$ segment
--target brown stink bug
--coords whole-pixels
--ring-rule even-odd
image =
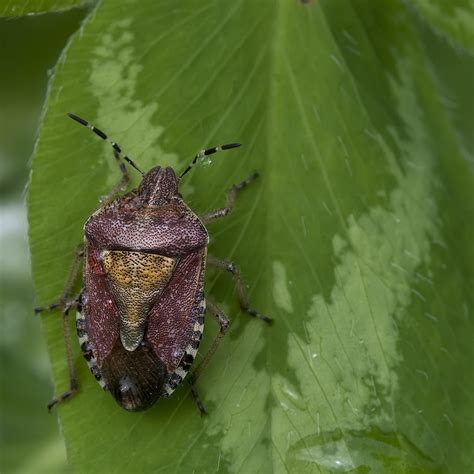
[[[233,263],[207,256],[208,234],[205,225],[228,214],[233,208],[237,193],[258,177],[257,172],[227,192],[226,206],[199,217],[190,210],[178,192],[179,181],[199,160],[220,150],[235,148],[240,144],[230,144],[200,151],[186,169],[178,177],[172,168],[157,166],[144,174],[104,132],[74,114],[68,114],[70,118],[88,128],[105,141],[109,141],[122,174],[121,179],[86,222],[84,228],[84,244],[78,251],[62,296],[58,303],[36,309],[36,313],[61,307],[63,312],[66,347],[70,377],[70,389],[49,403],[48,408],[72,396],[78,390],[67,320],[69,309],[77,308],[77,332],[83,354],[92,373],[102,387],[113,395],[120,406],[132,412],[149,408],[158,398],[170,396],[188,373],[196,355],[203,333],[206,308],[218,321],[220,330],[208,352],[188,379],[192,394],[201,413],[206,413],[197,393],[195,383],[217,348],[228,327],[228,320],[224,312],[204,296],[204,275],[206,264],[231,273],[234,277],[241,308],[251,315],[268,323],[270,319],[249,306],[244,285],[239,271]],[[118,198],[118,194],[129,182],[125,161],[140,172],[143,177],[139,187]],[[76,298],[70,296],[83,259],[83,288]]]

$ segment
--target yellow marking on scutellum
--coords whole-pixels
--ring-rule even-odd
[[[121,323],[120,328],[120,334],[123,345],[127,350],[132,351],[136,349],[143,338],[147,316],[151,303],[161,292],[169,282],[176,264],[176,259],[169,257],[149,253],[132,251],[102,251],[103,266],[111,285],[112,292],[119,311]]]
[[[104,268],[109,277],[113,280],[115,284],[128,288],[132,287],[145,291],[169,280],[175,265],[176,260],[173,258],[150,253],[127,251],[104,251],[103,256]]]

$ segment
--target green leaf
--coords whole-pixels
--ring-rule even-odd
[[[448,2],[440,0],[412,0],[413,5],[421,16],[430,26],[433,30],[453,43],[453,45],[461,46],[466,49],[472,54],[474,53],[474,1],[470,0],[452,0]]]
[[[28,15],[40,14],[50,12],[57,12],[66,10],[77,7],[85,7],[93,2],[90,0],[0,0],[0,16],[9,17],[16,17]]]
[[[474,213],[472,157],[467,153],[470,136],[463,116],[472,120],[470,77],[459,72],[473,72],[473,57],[448,49],[403,2],[261,0],[239,2],[150,0],[133,5],[125,1],[102,1],[64,52],[53,79],[34,160],[28,200],[33,270],[39,304],[53,302],[61,292],[75,248],[82,240],[82,225],[120,176],[109,145],[65,117],[68,111],[84,117],[109,133],[143,170],[159,164],[182,170],[199,148],[237,141],[245,147],[216,155],[210,167],[197,167],[182,180],[181,193],[198,214],[224,205],[225,191],[257,169],[263,177],[239,196],[236,208],[226,220],[210,225],[210,254],[237,261],[248,284],[252,304],[276,320],[271,328],[239,312],[230,276],[209,271],[206,290],[231,316],[232,328],[197,385],[210,416],[200,418],[186,385],[145,413],[126,413],[93,381],[74,343],[81,393],[58,408],[70,461],[76,473],[100,469],[105,472],[461,472],[472,466],[473,410],[472,360],[474,255],[472,236]],[[67,388],[68,378],[59,315],[43,316],[58,394]],[[209,316],[201,355],[218,330]],[[135,186],[140,178],[131,170]]]

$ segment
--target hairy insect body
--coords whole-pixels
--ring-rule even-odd
[[[198,347],[202,332],[200,323],[206,248],[208,241],[207,231],[198,218],[183,202],[177,190],[177,178],[172,168],[155,167],[145,176],[140,187],[102,208],[91,217],[85,225],[86,253],[82,310],[85,320],[85,331],[89,342],[86,359],[91,351],[102,380],[121,406],[133,411],[146,409],[160,397],[169,396],[177,385],[176,374],[182,379],[186,376]],[[186,355],[186,365],[181,363]],[[192,347],[191,355],[186,349]]]
[[[249,306],[244,285],[239,271],[233,263],[206,256],[209,239],[205,224],[224,217],[232,210],[237,193],[257,177],[257,172],[229,190],[225,207],[207,213],[200,218],[188,208],[178,191],[178,182],[198,160],[217,151],[235,148],[239,144],[231,144],[200,151],[178,178],[172,168],[155,167],[145,174],[121,150],[117,143],[110,141],[122,175],[120,182],[114,187],[99,208],[87,221],[84,227],[84,246],[78,251],[62,296],[58,303],[36,309],[36,313],[62,307],[71,388],[49,403],[49,408],[75,394],[78,388],[67,320],[69,309],[77,307],[77,333],[82,352],[92,373],[101,386],[112,394],[120,406],[130,411],[145,410],[160,398],[169,396],[187,375],[195,359],[203,333],[206,302],[204,295],[204,275],[206,263],[231,273],[235,280],[241,308],[252,316],[269,323],[270,319]],[[198,395],[195,383],[217,348],[228,327],[228,318],[214,303],[207,301],[208,308],[219,324],[220,330],[201,362],[188,379],[191,385],[191,392],[201,413],[206,413]],[[142,173],[143,178],[138,188],[120,197],[115,198],[129,180],[124,161]],[[71,292],[83,258],[83,288],[78,298],[71,298]],[[109,140],[105,133],[74,114],[68,114],[72,119],[91,130],[102,139]]]

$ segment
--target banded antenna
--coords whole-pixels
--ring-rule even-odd
[[[119,145],[115,142],[110,139],[104,132],[82,118],[72,113],[66,114],[72,119],[82,125],[88,128],[98,136],[105,141],[109,142],[113,149],[115,158],[118,160],[122,159],[128,163],[134,168],[141,173],[142,177],[144,174],[132,160],[126,155],[122,151]]]
[[[232,144],[227,144],[199,151],[196,155],[192,161],[183,172],[179,175],[179,179],[181,179],[195,164],[206,156],[210,155],[222,150],[226,150],[239,147],[242,145],[238,143],[230,143]]]

